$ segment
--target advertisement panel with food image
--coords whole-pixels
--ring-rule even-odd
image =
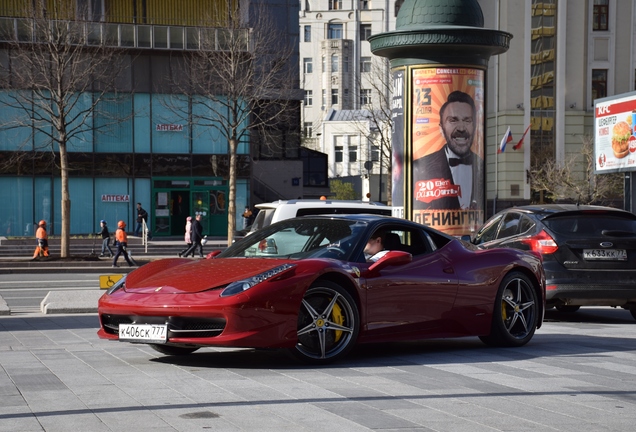
[[[595,173],[627,172],[636,170],[636,91],[624,94],[595,100],[595,139],[594,144],[595,166]]]

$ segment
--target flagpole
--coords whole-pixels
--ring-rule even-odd
[[[496,56],[495,61],[495,69],[494,76],[496,88],[495,89],[495,154],[494,152],[495,160],[495,193],[493,201],[493,215],[496,213],[498,196],[498,148],[497,143],[499,135],[498,134],[499,105],[499,81],[498,77],[499,71],[499,56]],[[499,19],[499,12],[500,4],[498,0],[496,2],[496,12],[495,14],[496,28],[498,31],[500,26]]]

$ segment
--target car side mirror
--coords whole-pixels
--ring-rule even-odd
[[[369,271],[374,272],[390,266],[394,266],[403,265],[412,262],[412,256],[410,253],[401,251],[388,251],[384,256],[374,263],[369,267]]]
[[[206,255],[206,259],[211,259],[215,257],[221,253],[223,251],[219,250],[214,250]]]
[[[459,238],[461,238],[461,240],[471,243],[471,236],[469,235],[463,235]]]

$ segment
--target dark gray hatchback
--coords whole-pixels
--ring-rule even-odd
[[[552,204],[514,207],[496,213],[469,241],[481,248],[508,247],[539,252],[542,256],[546,275],[547,306],[554,306],[562,312],[574,312],[582,306],[609,306],[627,308],[636,320],[636,214],[610,207]]]

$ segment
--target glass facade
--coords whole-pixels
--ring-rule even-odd
[[[112,228],[118,220],[124,220],[131,232],[136,224],[136,203],[140,202],[149,213],[149,223],[154,235],[182,235],[186,217],[200,212],[204,213],[204,233],[208,235],[225,235],[227,231],[227,201],[228,152],[227,143],[214,129],[201,124],[193,126],[186,120],[193,115],[189,110],[200,110],[201,104],[194,104],[183,96],[138,93],[103,99],[91,120],[92,126],[69,143],[69,186],[71,202],[71,235],[98,232],[100,219],[107,220]],[[51,152],[44,134],[33,134],[29,128],[0,128],[0,198],[10,205],[0,207],[0,226],[4,236],[33,236],[36,222],[43,219],[48,222],[50,235],[61,234],[61,184],[58,156]],[[250,168],[248,143],[241,142],[238,149],[237,208],[243,208],[248,202]],[[0,103],[0,116],[6,119],[17,119],[22,113]],[[92,94],[84,94],[77,100],[82,104],[92,103]],[[12,90],[0,91],[0,98],[10,98]],[[206,197],[201,206],[193,195]]]
[[[556,50],[557,0],[532,0],[532,7],[531,78],[531,127],[530,136],[532,149],[531,160],[531,167],[541,166],[544,161],[554,159],[556,150],[555,143],[555,92]]]

